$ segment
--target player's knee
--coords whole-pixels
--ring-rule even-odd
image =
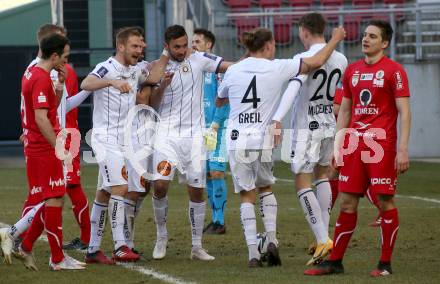
[[[154,197],[160,199],[165,197],[167,193],[168,187],[168,182],[167,182],[158,181],[154,182]]]
[[[255,204],[256,200],[256,195],[255,190],[248,191],[244,191],[244,190],[240,192],[240,197],[241,203],[250,203]]]
[[[394,209],[396,207],[394,201],[394,197],[390,195],[379,195],[378,198],[378,205],[381,211],[386,211]]]
[[[224,172],[218,171],[212,171],[209,173],[209,177],[212,179],[224,179],[225,177],[225,176]]]
[[[95,200],[100,203],[103,204],[108,204],[110,197],[110,193],[104,190],[98,190],[96,193],[96,195]]]
[[[62,197],[56,197],[54,198],[50,198],[46,200],[46,205],[52,207],[63,207],[64,203],[64,198]]]
[[[350,194],[344,193],[341,194],[340,203],[340,209],[342,212],[349,213],[353,213],[357,212],[358,201],[359,197]]]

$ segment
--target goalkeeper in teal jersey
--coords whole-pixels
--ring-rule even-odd
[[[206,128],[206,139],[208,152],[207,167],[207,181],[206,190],[212,211],[212,221],[204,228],[204,232],[208,234],[224,234],[226,231],[224,216],[224,212],[227,200],[227,188],[225,178],[227,155],[225,139],[223,139],[225,130],[225,121],[229,115],[229,103],[218,108],[215,104],[217,93],[217,89],[221,78],[215,73],[204,73],[204,105]],[[197,51],[210,53],[215,43],[215,37],[210,31],[203,29],[195,29],[191,47]]]

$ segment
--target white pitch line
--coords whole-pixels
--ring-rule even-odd
[[[197,282],[187,282],[164,273],[158,272],[150,268],[149,268],[142,266],[131,264],[117,262],[116,265],[120,266],[127,269],[138,272],[145,275],[150,276],[157,279],[167,283],[176,284],[194,284]],[[39,239],[40,240],[47,242],[47,236],[43,235],[39,237]],[[0,228],[7,227],[11,226],[10,225],[0,222]]]
[[[440,204],[440,200],[438,199],[421,197],[417,196],[413,196],[397,194],[396,197],[400,198],[404,198],[417,200],[434,203]],[[293,183],[294,182],[292,179],[276,178],[277,181],[285,182],[289,183]]]

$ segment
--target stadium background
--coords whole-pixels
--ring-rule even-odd
[[[342,22],[347,30],[347,39],[339,48],[352,62],[360,57],[360,34],[369,19],[378,18],[390,20],[396,32],[388,54],[404,65],[410,79],[413,120],[410,143],[410,157],[440,157],[440,148],[436,142],[440,140],[440,39],[440,0],[238,0],[68,0],[18,0],[13,1],[0,1],[0,83],[2,87],[0,146],[17,146],[21,129],[19,113],[20,83],[24,69],[35,56],[37,51],[35,31],[41,24],[54,21],[65,24],[72,45],[70,61],[81,79],[99,62],[111,55],[114,31],[123,26],[134,25],[145,27],[147,46],[146,56],[148,60],[156,59],[162,49],[163,33],[166,26],[173,24],[183,24],[191,37],[194,27],[203,27],[212,30],[218,39],[214,52],[230,60],[237,60],[243,53],[237,38],[242,31],[261,25],[272,29],[278,42],[277,57],[287,58],[303,49],[298,37],[297,22],[303,12],[313,10],[324,13],[329,23],[328,30]],[[93,107],[88,99],[79,109],[79,123],[83,137],[91,127],[91,116]],[[51,9],[51,3],[62,3],[62,9]],[[285,129],[290,123],[285,123]]]

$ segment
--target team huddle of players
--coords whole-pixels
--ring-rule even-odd
[[[274,59],[276,47],[272,32],[264,28],[244,32],[241,39],[247,54],[235,64],[211,53],[215,43],[215,36],[207,30],[195,29],[191,50],[183,26],[174,25],[166,29],[163,53],[157,61],[143,62],[143,52],[146,46],[141,28],[134,27],[122,28],[116,33],[116,54],[97,65],[81,84],[82,91],[77,94],[77,80],[73,70],[67,63],[70,45],[64,29],[49,24],[39,28],[39,57],[27,68],[22,81],[22,120],[29,193],[20,220],[11,227],[0,230],[2,249],[6,262],[11,263],[12,253],[20,258],[28,269],[38,270],[31,248],[42,232],[46,230],[51,251],[49,265],[52,270],[84,269],[87,263],[111,264],[136,261],[141,258],[134,245],[134,225],[145,197],[152,187],[152,200],[157,237],[153,253],[153,259],[164,259],[168,242],[167,219],[168,203],[167,192],[177,169],[180,183],[187,184],[189,198],[188,211],[192,238],[190,258],[205,261],[216,259],[202,248],[202,233],[221,234],[226,232],[224,217],[227,190],[225,182],[226,160],[229,162],[235,192],[240,196],[240,217],[249,254],[247,263],[250,268],[262,267],[262,253],[258,246],[255,206],[258,192],[260,213],[265,228],[266,244],[264,254],[269,266],[281,265],[277,232],[277,201],[271,187],[275,183],[272,152],[275,147],[287,144],[291,151],[291,168],[299,201],[316,240],[311,247],[312,258],[306,264],[315,266],[305,271],[305,275],[319,275],[343,272],[342,258],[356,225],[358,200],[366,193],[379,209],[378,225],[382,235],[382,255],[373,276],[391,275],[391,256],[398,230],[398,215],[393,201],[398,173],[408,170],[408,147],[410,119],[408,81],[403,67],[384,56],[393,32],[388,22],[373,21],[366,28],[362,42],[363,59],[349,65],[345,56],[334,50],[346,35],[343,27],[335,28],[329,41],[324,39],[325,21],[318,12],[303,15],[299,23],[299,36],[306,50],[290,59]],[[78,137],[75,108],[93,92],[93,128],[91,142],[99,168],[97,189],[91,212],[79,181],[79,159],[74,150]],[[72,200],[73,210],[81,230],[81,237],[63,246],[61,212],[66,191]],[[115,249],[110,259],[100,248],[108,214]],[[341,211],[336,223],[333,241],[329,236],[330,212],[339,191]],[[292,117],[290,136],[282,138],[281,122],[289,111]],[[88,249],[84,263],[67,255],[67,249]],[[212,222],[205,227],[205,187],[212,210]],[[334,97],[340,81],[344,85],[338,100]],[[397,121],[400,117],[400,138],[397,146]],[[335,120],[336,107],[340,117]]]

